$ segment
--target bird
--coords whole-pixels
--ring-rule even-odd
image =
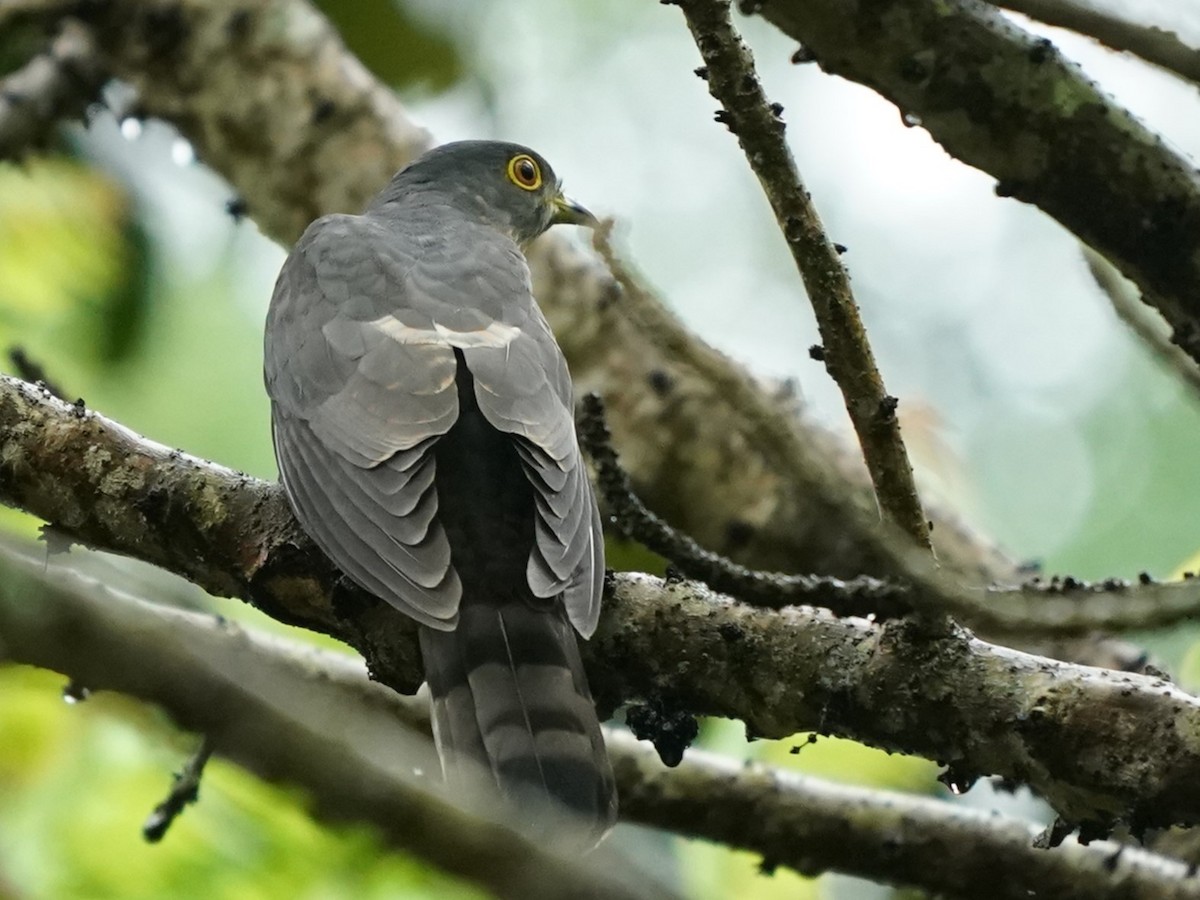
[[[328,214],[310,224],[283,264],[269,305],[264,337],[264,379],[270,400],[273,443],[283,489],[302,529],[350,580],[419,623],[419,639],[431,701],[434,736],[447,783],[468,785],[471,771],[480,773],[484,785],[533,817],[568,815],[594,844],[611,829],[617,814],[617,790],[577,644],[597,629],[605,573],[602,523],[574,428],[572,383],[565,358],[534,298],[524,248],[554,224],[596,225],[595,216],[563,194],[561,182],[544,158],[526,146],[498,141],[460,141],[433,148],[396,174],[360,215]]]

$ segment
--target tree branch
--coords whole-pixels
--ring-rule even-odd
[[[825,367],[837,384],[859,441],[881,510],[918,543],[930,549],[929,525],[920,503],[895,410],[898,401],[887,394],[844,269],[805,187],[783,135],[782,107],[769,105],[757,76],[752,55],[733,29],[727,0],[677,0],[706,66],[696,71],[707,81],[711,95],[723,105],[718,117],[736,137],[769,202],[804,283],[822,337]]]
[[[825,70],[865,85],[895,104],[908,122],[918,122],[950,155],[997,178],[996,194],[1034,204],[1118,266],[1142,291],[1143,299],[1160,310],[1174,330],[1174,340],[1194,358],[1200,358],[1200,254],[1194,254],[1195,235],[1200,232],[1200,179],[1191,163],[1102,92],[1047,40],[1030,35],[981,0],[866,0],[850,5],[837,0],[743,0],[742,9],[757,12],[803,45]]]
[[[1129,52],[1154,65],[1173,73],[1187,81],[1200,85],[1200,51],[1185,44],[1176,33],[1158,27],[1139,24],[1073,0],[1001,0],[994,5],[1012,10],[1046,24],[1067,29],[1093,39],[1118,52]]]
[[[601,709],[610,710],[630,698],[652,698],[689,713],[742,719],[751,735],[780,738],[802,730],[820,730],[952,764],[961,772],[1002,775],[1032,785],[1069,821],[1110,821],[1121,817],[1143,825],[1200,821],[1200,702],[1159,679],[1053,662],[952,633],[931,640],[902,623],[884,628],[803,608],[758,611],[698,587],[629,574],[617,576],[596,635],[585,647],[590,680]],[[0,501],[30,510],[77,540],[153,562],[216,592],[245,598],[275,617],[338,637],[362,652],[374,677],[397,690],[411,694],[421,679],[414,627],[407,618],[345,582],[298,530],[277,487],[144,441],[93,413],[64,403],[20,382],[4,378],[0,392]],[[910,550],[932,567],[930,555],[910,545]]]
[[[684,575],[754,606],[777,610],[792,605],[821,606],[838,615],[872,616],[879,621],[916,612],[949,614],[961,624],[995,634],[1018,636],[1083,635],[1099,630],[1142,629],[1168,625],[1200,614],[1200,583],[1158,583],[1143,575],[1136,587],[1118,578],[1094,584],[1071,578],[1036,579],[1016,588],[973,589],[931,566],[925,553],[912,553],[901,534],[896,536],[893,569],[904,574],[900,581],[882,581],[867,576],[846,580],[825,576],[754,571],[701,548],[694,540],[673,530],[644,506],[636,495],[611,443],[600,398],[592,393],[584,398],[578,422],[581,442],[594,463],[600,494],[618,530],[672,563]]]
[[[586,288],[590,281],[579,270],[595,268],[568,248],[544,242],[547,282],[536,286],[537,296],[552,299],[551,314],[571,315],[555,328],[571,360],[578,388],[596,387],[603,396],[635,487],[652,505],[705,547],[733,546],[733,556],[766,569],[853,578],[874,573],[902,581],[921,580],[931,571],[926,553],[916,559],[906,552],[912,542],[881,527],[876,506],[863,486],[861,464],[827,433],[786,415],[746,374],[685,330],[605,240],[594,242],[618,289],[598,298]],[[1144,606],[1123,593],[1087,594],[1088,604],[1056,602],[1061,597],[1083,597],[1084,591],[1035,591],[1036,603],[987,604],[988,618],[979,620],[965,610],[982,604],[972,601],[953,603],[947,611],[985,632],[1017,637],[1025,648],[1058,658],[1132,671],[1145,663],[1145,654],[1127,644],[1097,638],[1092,631],[1150,617],[1161,623],[1163,603],[1157,598]],[[933,537],[941,567],[965,573],[957,579],[979,584],[1020,581],[1012,566],[997,550],[984,548],[952,518],[941,517]],[[648,483],[638,478],[640,466],[653,461],[655,468]],[[1165,606],[1176,606],[1184,597],[1169,593]],[[957,580],[943,572],[940,583],[952,587]],[[629,390],[645,380],[651,391]],[[774,530],[787,522],[794,528],[787,533]],[[699,453],[694,435],[706,436]]]
[[[625,265],[613,272],[570,242],[550,234],[529,250],[536,295],[554,326],[580,391],[594,390],[607,398],[614,431],[639,492],[655,510],[705,546],[761,568],[818,571],[840,577],[892,574],[889,556],[879,548],[878,512],[856,450],[794,415],[742,369],[692,335]],[[346,50],[329,24],[305,0],[110,0],[85,7],[109,71],[138,90],[140,112],[172,122],[195,146],[199,159],[229,179],[263,232],[287,244],[315,217],[329,212],[357,212],[390,176],[431,142],[388,89],[377,81]],[[942,564],[984,575],[983,581],[1012,576],[1013,566],[999,551],[950,517],[936,514],[935,544]],[[26,19],[46,25],[80,6],[75,0],[9,0],[0,6],[0,31]],[[706,434],[704,453],[675,451],[675,447],[693,447],[696,433]]]
[[[429,733],[427,705],[369,683],[362,666],[350,658],[259,635],[203,615],[163,609],[75,575],[61,556],[52,566],[17,558],[15,549],[0,548],[0,634],[8,635],[13,660],[50,667],[97,689],[121,691],[162,705],[181,723],[221,734],[218,751],[263,778],[296,782],[308,789],[317,814],[372,821],[391,842],[404,846],[403,825],[413,819],[411,770],[435,771],[436,760],[428,743],[417,745],[409,728]],[[765,865],[785,865],[810,875],[829,869],[978,900],[1017,900],[1037,891],[1067,900],[1127,900],[1200,897],[1200,882],[1182,880],[1187,868],[1139,850],[1098,842],[1086,847],[1069,842],[1051,850],[1034,849],[1032,826],[921,798],[833,785],[760,766],[748,767],[692,750],[678,768],[664,768],[652,750],[622,732],[608,731],[607,740],[620,786],[624,818],[763,854]],[[323,751],[333,735],[346,736],[353,755],[389,784],[379,795],[336,760],[331,774]],[[293,748],[284,761],[303,758],[308,764],[280,768],[280,749]],[[1005,878],[980,879],[980,872],[1000,867]],[[222,697],[221,704],[196,704],[200,697]]]
[[[1033,839],[1038,829],[1025,823],[924,798],[838,785],[760,766],[747,765],[691,750],[678,769],[666,770],[646,753],[626,753],[621,739],[611,741],[622,802],[637,818],[687,834],[762,853],[764,866],[785,865],[809,876],[833,869],[885,883],[916,886],[938,895],[977,900],[1024,900],[1035,895],[1070,900],[1200,898],[1200,883],[1190,876],[1189,866],[1109,842],[1064,843],[1051,850],[1037,849]]]
[[[1107,297],[1120,320],[1137,336],[1148,350],[1174,375],[1194,391],[1200,391],[1200,364],[1171,340],[1170,328],[1155,310],[1143,303],[1134,286],[1109,262],[1093,250],[1083,245],[1082,251],[1092,278]]]
[[[756,572],[708,551],[686,535],[678,533],[645,507],[633,490],[614,450],[605,418],[603,401],[595,394],[585,395],[577,422],[580,442],[595,466],[597,484],[604,507],[619,532],[669,561],[679,572],[752,605],[772,609],[801,604],[824,607],[839,615],[874,616],[879,619],[898,617],[912,611],[910,595],[905,586],[864,576],[846,581],[826,576]]]
[[[367,682],[362,667],[352,660],[244,630],[223,619],[149,604],[61,567],[17,555],[11,543],[0,552],[0,657],[59,671],[94,690],[116,690],[165,707],[182,727],[205,734],[214,751],[270,781],[305,785],[318,815],[329,821],[370,821],[388,843],[411,852],[442,870],[479,884],[499,897],[568,900],[578,897],[662,898],[668,895],[649,884],[637,884],[610,857],[606,875],[600,866],[605,856],[588,861],[557,854],[452,803],[440,789],[440,767],[430,742],[400,725],[414,716],[397,719],[391,692]]]

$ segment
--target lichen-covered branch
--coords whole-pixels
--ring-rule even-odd
[[[369,821],[386,841],[450,873],[479,884],[498,897],[573,900],[578,897],[663,898],[670,896],[652,884],[621,877],[627,869],[552,851],[459,807],[442,792],[437,759],[429,740],[402,727],[384,690],[367,683],[362,669],[326,653],[287,646],[281,639],[255,635],[221,619],[145,603],[59,567],[19,556],[11,545],[0,549],[0,660],[9,659],[60,671],[91,690],[117,690],[161,705],[184,727],[205,734],[214,751],[270,781],[305,785],[318,815],[331,821]]]
[[[916,886],[937,896],[979,900],[1022,900],[1039,895],[1063,900],[1158,899],[1200,897],[1200,882],[1189,876],[1188,865],[1108,842],[1066,843],[1048,851],[1034,847],[1034,828],[1025,823],[924,798],[844,786],[692,751],[674,771],[662,768],[646,753],[628,753],[620,736],[609,743],[623,803],[633,817],[683,833],[762,853],[765,866],[786,865],[806,875],[835,870],[891,884]],[[1003,877],[988,878],[983,873],[1000,871]]]
[[[570,361],[576,386],[605,396],[618,444],[641,496],[661,515],[706,547],[760,568],[816,572],[841,577],[891,574],[889,557],[879,548],[878,511],[856,450],[799,418],[744,370],[691,334],[625,265],[614,271],[568,241],[549,234],[530,251],[535,291]],[[8,0],[0,6],[0,30],[29,19],[48,27],[66,13],[85,13],[109,71],[137,89],[140,113],[173,123],[195,146],[199,159],[228,179],[263,232],[285,243],[294,240],[311,219],[329,212],[357,211],[398,168],[431,143],[428,134],[411,121],[400,102],[350,55],[326,20],[304,0],[115,0],[82,6],[72,0]],[[935,545],[942,563],[987,579],[1009,577],[1013,567],[999,551],[953,519],[936,512]]]
[[[177,573],[214,594],[244,598],[274,618],[346,640],[360,649],[374,646],[388,685],[407,694],[415,691],[424,676],[413,648],[415,632],[410,620],[341,579],[337,571],[298,528],[280,488],[146,440],[78,405],[56,399],[47,390],[4,376],[0,384],[0,502],[30,511],[49,521],[62,534],[93,547],[121,552]]]
[[[371,821],[391,843],[402,846],[413,817],[414,769],[434,773],[437,765],[430,743],[417,741],[409,728],[428,733],[428,706],[368,682],[364,667],[349,657],[270,638],[208,617],[147,603],[69,571],[76,557],[21,559],[19,547],[0,549],[0,628],[11,660],[49,667],[96,690],[116,690],[160,704],[182,725],[221,736],[214,748],[261,777],[305,786],[318,815]],[[975,900],[1016,900],[1036,893],[1068,900],[1151,900],[1200,897],[1200,882],[1186,878],[1186,866],[1141,851],[1096,841],[1086,848],[1070,842],[1048,851],[1034,848],[1032,826],[927,799],[831,784],[760,766],[747,766],[693,750],[677,768],[664,768],[653,751],[624,732],[608,731],[607,740],[621,792],[624,819],[760,853],[766,865],[784,865],[806,873],[834,870]],[[354,739],[330,761],[326,748],[346,734]],[[1003,879],[980,879],[980,872],[998,865],[1007,872]],[[346,767],[352,762],[379,779],[364,782]],[[377,791],[379,780],[390,782],[389,790]],[[220,696],[220,704],[200,700]]]
[[[1142,290],[1144,300],[1159,309],[1174,329],[1174,340],[1195,358],[1200,358],[1200,254],[1195,252],[1195,235],[1200,232],[1200,178],[1193,164],[1116,103],[1059,52],[1050,40],[1032,36],[982,0],[865,0],[851,5],[837,0],[746,0],[742,3],[800,42],[825,71],[862,83],[895,104],[908,123],[919,123],[950,155],[997,178],[996,194],[1035,204],[1112,262]]]
[[[916,490],[913,474],[895,413],[897,400],[886,393],[846,272],[822,224],[811,197],[801,181],[795,162],[785,141],[781,107],[768,105],[749,50],[733,30],[728,0],[677,0],[706,66],[696,71],[707,81],[711,95],[723,105],[718,118],[735,135],[770,204],[804,284],[822,338],[825,367],[838,386],[861,447],[881,510],[923,547],[930,547],[930,530]]]
[[[1130,53],[1200,86],[1200,50],[1185,44],[1176,33],[1159,27],[1134,22],[1092,5],[1070,0],[999,0],[995,5],[1015,11],[1046,24],[1064,28],[1094,39],[1113,50]]]
[[[882,627],[805,608],[765,611],[734,602],[697,585],[626,574],[617,575],[596,635],[583,647],[595,696],[605,711],[633,698],[648,698],[689,713],[742,719],[751,735],[780,738],[802,730],[820,730],[945,762],[963,773],[996,774],[1028,783],[1070,821],[1128,820],[1147,825],[1200,822],[1200,702],[1160,679],[1065,664],[986,644],[962,633],[916,634],[903,622]],[[61,534],[163,566],[217,592],[245,598],[277,618],[339,637],[361,651],[375,678],[401,692],[413,692],[421,679],[413,625],[404,616],[345,583],[297,529],[278,488],[147,442],[89,412],[12,379],[2,379],[0,394],[0,500],[48,519]],[[930,555],[911,545],[910,551],[933,565]]]
[[[1109,822],[1119,818],[1141,825],[1168,817],[1192,822],[1200,813],[1200,788],[1190,780],[1200,774],[1200,702],[1161,679],[1058,663],[955,634],[930,640],[928,633],[901,620],[883,627],[799,608],[770,613],[740,606],[693,584],[666,584],[645,576],[623,575],[588,655],[598,695],[604,700],[649,695],[694,713],[742,718],[750,736],[777,737],[814,729],[945,762],[961,774],[1000,774],[1031,785],[1068,821]]]

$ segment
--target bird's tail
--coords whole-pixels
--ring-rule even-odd
[[[455,782],[481,767],[503,794],[539,819],[569,809],[584,831],[598,841],[613,825],[617,806],[615,783],[580,658],[576,636],[559,601],[535,601],[532,597],[503,600],[470,598],[465,590],[458,625],[452,633],[421,628],[420,638],[432,703],[434,732],[447,781]]]

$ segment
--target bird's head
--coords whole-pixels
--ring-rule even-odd
[[[598,221],[589,211],[563,194],[561,182],[545,159],[533,150],[518,144],[496,141],[461,141],[442,145],[426,153],[397,175],[375,204],[397,200],[407,193],[428,198],[431,192],[465,212],[505,231],[521,246],[556,224],[572,224],[594,227]]]

